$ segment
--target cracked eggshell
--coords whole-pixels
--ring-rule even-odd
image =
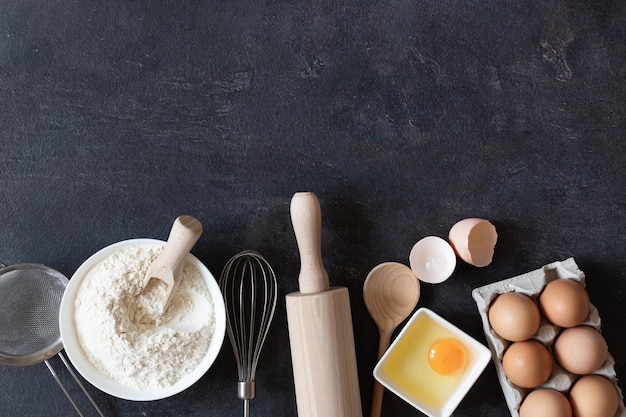
[[[474,266],[481,267],[489,265],[492,261],[495,247],[497,240],[497,234],[495,226],[487,220],[479,218],[467,218],[460,221],[453,225],[449,232],[449,241],[459,257],[466,262]]]
[[[443,282],[449,278],[455,270],[456,264],[456,258],[454,250],[448,242],[441,238],[436,236],[427,236],[416,243],[411,250],[409,256],[409,261],[410,267],[413,272],[420,281],[431,284],[437,284]]]

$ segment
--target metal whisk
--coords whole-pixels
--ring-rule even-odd
[[[277,297],[277,284],[275,274],[269,263],[257,252],[250,250],[245,250],[232,257],[225,266],[221,274],[219,284],[225,300],[227,324],[227,330],[232,346],[237,365],[239,377],[238,390],[238,397],[244,401],[244,417],[249,417],[250,413],[249,401],[255,397],[255,376],[260,352],[264,343],[274,314]]]

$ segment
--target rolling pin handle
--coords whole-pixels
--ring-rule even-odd
[[[323,264],[321,253],[321,210],[319,202],[315,194],[311,192],[300,192],[293,195],[290,208],[292,222],[301,259],[301,267],[299,277],[299,288],[301,293],[316,293],[325,291],[329,289],[329,280],[327,272]]]

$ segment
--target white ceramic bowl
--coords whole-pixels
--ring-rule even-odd
[[[166,398],[179,393],[186,389],[199,380],[208,370],[214,362],[222,346],[225,334],[226,322],[226,315],[223,297],[218,284],[213,276],[203,263],[190,253],[187,259],[202,275],[208,287],[214,305],[215,327],[208,351],[195,370],[185,376],[172,385],[164,388],[141,390],[124,385],[104,375],[91,365],[79,344],[74,323],[74,300],[81,282],[87,273],[93,266],[113,253],[127,247],[142,245],[166,245],[164,241],[153,239],[130,239],[113,244],[102,249],[90,257],[79,267],[70,280],[62,299],[60,310],[60,331],[65,351],[69,359],[79,373],[90,383],[97,388],[113,396],[124,399],[138,401],[148,401]]]
[[[482,373],[492,357],[489,349],[432,311],[426,308],[420,308],[413,315],[377,364],[373,372],[374,376],[382,385],[425,414],[430,417],[449,417]],[[467,354],[467,362],[462,373],[454,376],[439,376],[428,364],[429,347],[440,339],[450,337],[456,339],[463,345]]]

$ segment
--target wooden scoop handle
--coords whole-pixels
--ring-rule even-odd
[[[292,222],[299,250],[301,261],[301,267],[299,277],[299,288],[301,293],[316,293],[325,291],[329,289],[329,280],[327,272],[324,267],[321,254],[321,210],[319,202],[315,194],[311,192],[298,192],[292,198],[290,208]]]
[[[197,241],[202,233],[202,224],[192,216],[186,215],[178,217],[174,222],[166,244],[162,252],[152,263],[149,267],[144,277],[143,285],[144,289],[150,279],[155,278],[164,281],[168,286],[168,294],[165,306],[167,307],[180,282],[184,260],[191,249]]]

